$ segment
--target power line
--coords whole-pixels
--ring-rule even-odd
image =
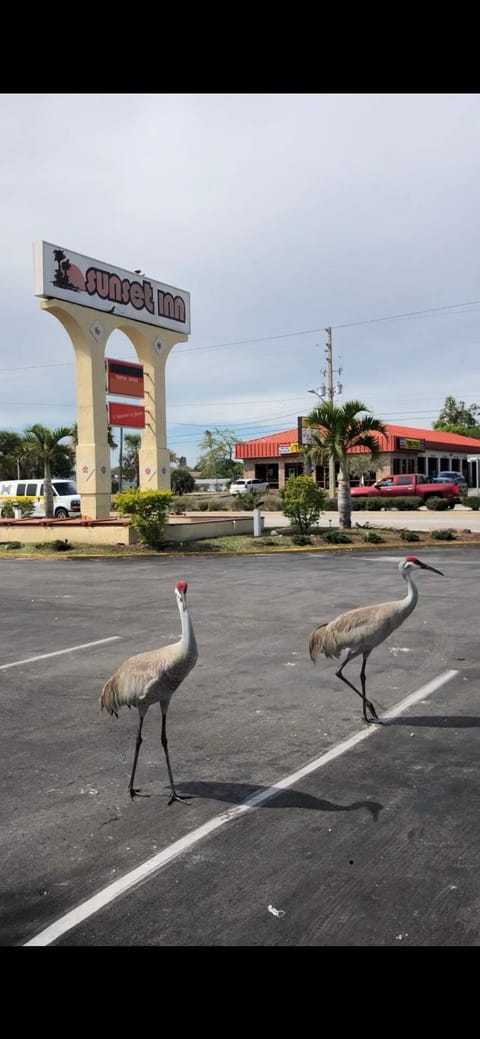
[[[57,367],[73,367],[73,362],[63,362],[61,363],[50,363],[39,365],[29,365],[20,367],[4,368],[0,368],[0,372],[21,371],[25,371],[30,370]]]
[[[421,310],[382,317],[363,320],[344,324],[330,326],[335,329],[354,327],[361,325],[405,318],[454,309],[465,306],[471,306],[480,303],[480,300],[474,300],[474,301]]]
[[[177,358],[187,352],[192,352],[196,353],[239,345],[253,344],[303,335],[316,334],[326,331],[326,326],[256,338],[252,338],[200,347],[187,347],[182,350],[182,344],[178,344]],[[331,325],[331,329],[341,329],[391,320],[395,320],[456,309],[463,307],[479,304],[480,300],[474,300],[441,307],[429,308],[412,312],[407,312],[336,325]]]
[[[177,352],[171,356],[178,358],[187,352],[197,353],[240,345],[256,344],[263,342],[274,341],[303,335],[316,334],[326,331],[326,325],[314,328],[267,336],[250,338],[205,346],[182,348],[183,344],[177,344]],[[394,320],[405,319],[424,315],[449,311],[465,307],[469,307],[480,304],[480,299],[440,307],[428,308],[346,323],[331,325],[331,329],[341,329]],[[0,372],[24,371],[37,369],[57,367],[73,367],[73,362],[55,363],[6,368],[0,368]]]

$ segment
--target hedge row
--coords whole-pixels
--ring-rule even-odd
[[[417,510],[423,503],[422,499],[415,497],[400,497],[388,499],[379,496],[357,497],[356,496],[351,499],[352,510],[357,511],[361,510],[374,511],[379,511],[382,509],[395,509],[409,511]],[[333,510],[338,512],[338,499],[328,499],[323,507],[323,511]]]

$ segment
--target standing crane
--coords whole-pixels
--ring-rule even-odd
[[[140,792],[133,785],[142,738],[142,729],[145,716],[151,704],[159,702],[162,714],[161,742],[164,749],[170,783],[171,795],[168,803],[188,800],[176,793],[169,756],[166,729],[166,715],[172,695],[197,662],[198,652],[192,621],[187,608],[187,582],[179,581],[174,588],[181,621],[181,639],[176,643],[130,657],[121,664],[105,684],[100,699],[101,708],[118,717],[118,711],[121,706],[138,707],[139,719],[133,765],[129,785],[131,799]]]
[[[443,576],[442,572],[424,563],[414,556],[409,556],[399,564],[399,570],[408,586],[407,594],[403,599],[349,610],[327,623],[320,624],[311,633],[309,639],[309,650],[312,661],[316,664],[319,654],[323,653],[328,658],[344,656],[336,676],[344,682],[358,695],[362,698],[364,721],[379,720],[374,706],[366,697],[366,664],[371,651],[382,642],[405,621],[415,607],[418,599],[418,592],[411,573],[414,567],[432,571]],[[364,658],[360,674],[361,693],[342,673],[347,663],[360,655]],[[372,716],[367,717],[367,706]]]

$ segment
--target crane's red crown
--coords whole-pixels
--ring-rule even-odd
[[[406,562],[408,562],[412,563],[416,565],[422,565],[417,557],[413,556],[410,556],[406,557]]]
[[[179,592],[184,593],[188,590],[188,586],[187,582],[183,581],[180,581],[176,583],[176,588]]]

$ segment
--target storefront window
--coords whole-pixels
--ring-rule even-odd
[[[295,477],[303,475],[303,463],[285,463],[285,481],[291,476],[295,476]]]
[[[255,465],[255,478],[259,479],[264,482],[267,482],[272,489],[278,489],[279,483],[279,479],[278,472],[279,468],[278,463],[272,463],[260,464],[261,463]]]

